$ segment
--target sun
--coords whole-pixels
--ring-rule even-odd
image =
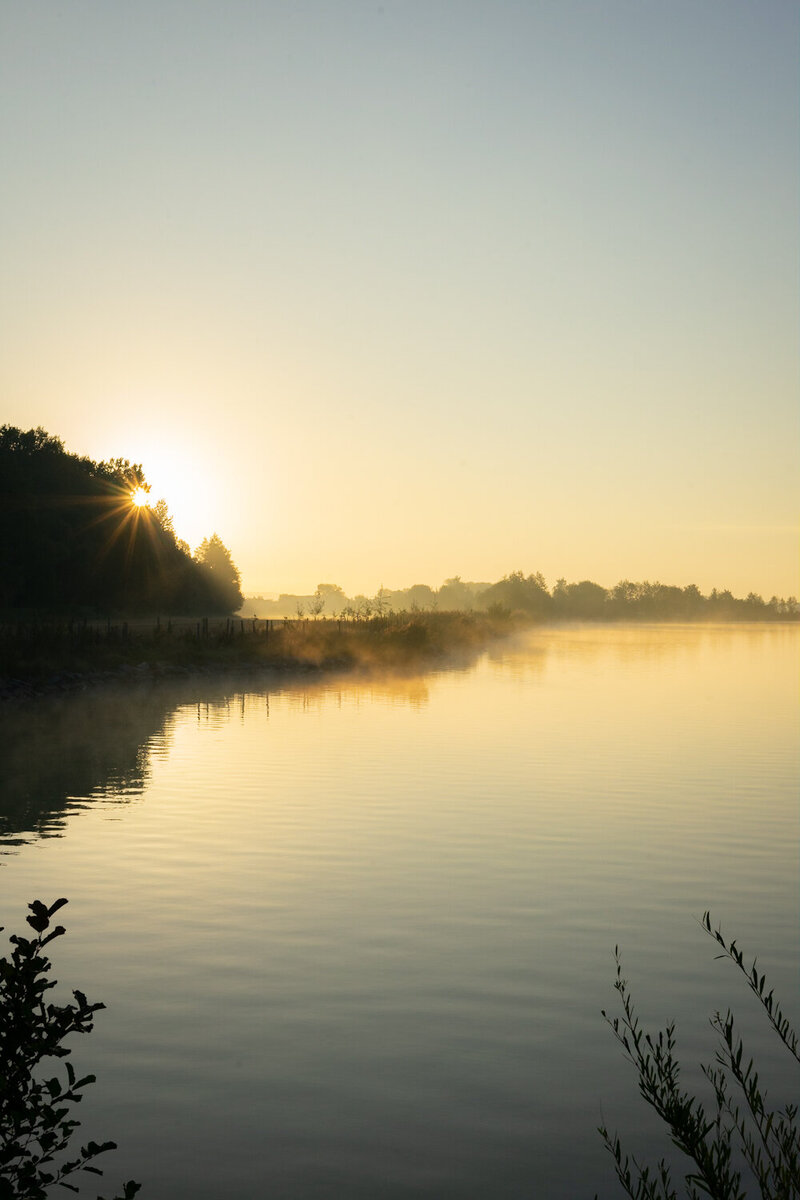
[[[132,504],[137,508],[141,508],[149,506],[150,502],[148,489],[138,485],[131,493],[130,496]]]

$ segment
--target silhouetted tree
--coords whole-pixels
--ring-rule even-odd
[[[229,550],[215,532],[211,537],[204,539],[196,553],[196,560],[202,569],[209,576],[212,583],[211,601],[212,606],[223,612],[233,612],[240,608],[243,602],[240,581],[240,574],[232,559]]]
[[[315,595],[319,595],[323,599],[325,608],[334,616],[344,608],[348,603],[348,599],[343,590],[339,585],[322,582],[318,584]]]
[[[383,616],[390,610],[391,604],[389,591],[381,584],[380,588],[373,598],[372,601],[375,613],[379,616]]]
[[[511,612],[518,611],[534,617],[544,617],[552,611],[552,598],[547,589],[544,577],[540,572],[525,577],[522,571],[516,571],[508,575],[481,593],[480,602],[483,608],[498,606]]]
[[[240,593],[221,595],[213,580],[192,559],[186,546],[176,540],[167,506],[162,500],[152,508],[133,503],[133,491],[148,486],[141,466],[121,458],[99,463],[65,451],[62,441],[40,428],[26,431],[7,425],[0,427],[0,607],[13,610],[44,610],[50,612],[147,612],[232,611],[240,602]]]
[[[425,610],[434,610],[437,606],[437,600],[436,595],[429,585],[425,584],[415,584],[406,590],[405,595],[405,604],[412,610],[416,609]]]
[[[695,583],[684,586],[683,593],[683,611],[688,615],[693,615],[699,613],[702,609],[705,602],[705,598]]]
[[[441,610],[454,610],[467,611],[472,608],[473,597],[469,587],[462,580],[459,575],[446,579],[438,591],[438,605]]]
[[[576,583],[566,584],[565,580],[560,579],[554,587],[552,597],[553,614],[576,620],[587,620],[600,619],[606,616],[608,597],[607,590],[594,582],[587,580]]]

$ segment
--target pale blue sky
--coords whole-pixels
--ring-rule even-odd
[[[798,591],[798,6],[787,2],[317,3],[70,3],[0,3],[0,343],[4,422],[48,427],[77,452],[139,459],[190,543],[216,529],[231,548],[249,590],[303,590],[325,578],[354,591],[462,576],[490,580],[516,568],[612,584],[622,576],[785,594]]]

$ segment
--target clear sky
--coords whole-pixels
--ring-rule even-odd
[[[0,0],[0,422],[47,428],[77,453],[142,461],[156,497],[166,497],[178,533],[194,546],[215,529],[230,548],[248,591],[310,591],[322,579],[352,592],[462,577],[491,581],[516,568],[610,585],[623,577],[783,595],[798,594],[798,192],[800,7],[788,0],[480,0],[284,0],[43,0],[36,5]]]

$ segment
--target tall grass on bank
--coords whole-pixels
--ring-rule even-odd
[[[418,612],[379,615],[364,619],[279,620],[250,618],[89,621],[37,621],[0,623],[0,680],[42,683],[60,675],[92,676],[136,670],[155,674],[205,668],[375,668],[402,669],[450,655],[474,652],[494,638],[509,632],[516,624],[507,613]]]
[[[637,1074],[640,1094],[667,1126],[672,1142],[689,1161],[683,1195],[691,1200],[739,1200],[758,1195],[764,1200],[798,1200],[800,1196],[800,1128],[797,1104],[788,1104],[782,1109],[770,1109],[753,1060],[747,1056],[730,1010],[712,1016],[711,1025],[719,1037],[714,1065],[701,1068],[713,1090],[714,1104],[712,1110],[680,1087],[674,1023],[652,1036],[641,1027],[622,972],[618,947],[616,985],[624,1015],[606,1019]],[[729,958],[745,978],[774,1031],[795,1064],[800,1066],[800,1042],[754,959],[749,969],[735,941],[728,942],[706,912],[701,924],[722,950],[718,958]],[[642,1164],[624,1152],[619,1137],[602,1125],[599,1130],[625,1194],[636,1200],[677,1200],[679,1193],[672,1184],[670,1170],[663,1158],[656,1166]]]

